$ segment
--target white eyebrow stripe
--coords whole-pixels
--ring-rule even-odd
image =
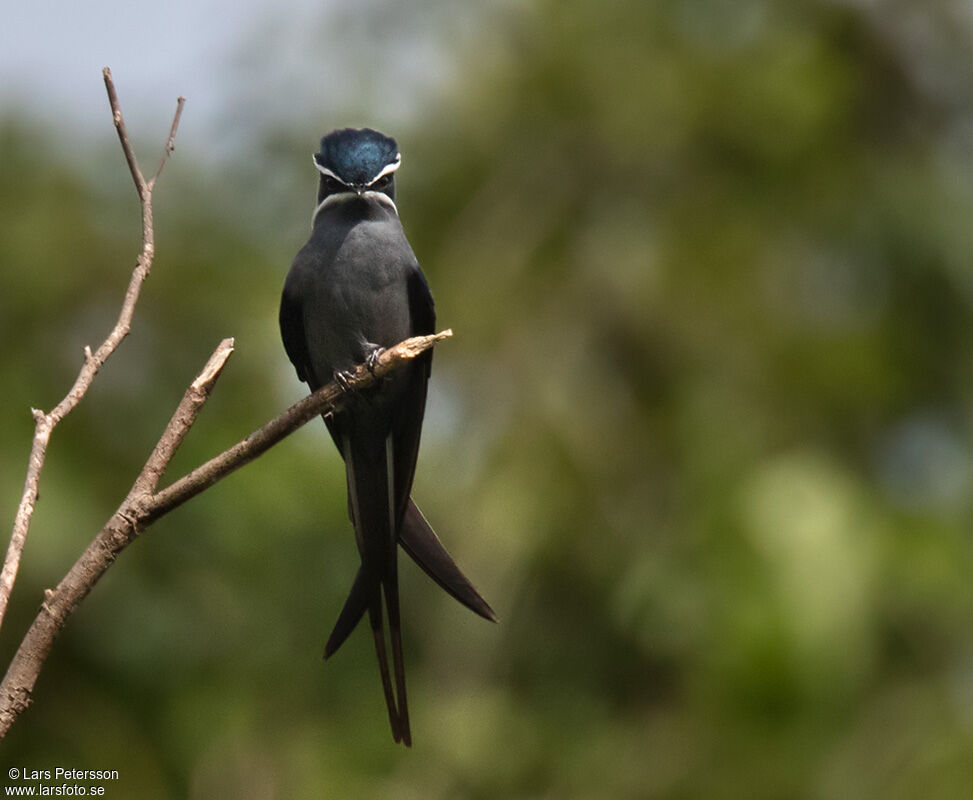
[[[321,166],[312,156],[312,160],[317,170],[326,176],[331,178],[346,186],[351,186],[349,184],[332,171],[326,167]]]
[[[385,176],[396,171],[401,164],[401,154],[397,153],[394,161],[386,166],[371,180],[365,185],[370,186]],[[331,178],[346,186],[352,186],[340,177],[330,169],[321,165],[312,156],[312,160],[317,170],[326,176]]]
[[[366,199],[372,199],[389,206],[398,217],[397,208],[393,200],[389,196],[382,192],[374,191],[365,191],[360,195],[356,192],[340,192],[329,195],[322,200],[316,207],[312,215],[312,228],[319,213],[332,203],[342,202],[360,197]]]
[[[386,166],[370,181],[366,185],[370,186],[385,176],[396,171],[401,164],[401,154],[397,153],[394,161]]]

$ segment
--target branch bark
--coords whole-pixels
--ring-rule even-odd
[[[71,389],[55,408],[48,413],[32,408],[35,428],[22,497],[18,507],[0,578],[0,626],[3,620],[16,579],[21,557],[38,497],[39,481],[51,435],[58,423],[74,409],[87,392],[96,374],[128,333],[142,285],[151,268],[155,252],[152,201],[152,191],[156,180],[171,153],[184,102],[183,96],[177,99],[177,107],[159,166],[151,179],[146,181],[140,169],[126,129],[110,70],[106,66],[103,75],[116,130],[140,200],[142,221],[142,246],[136,261],[116,324],[102,344],[93,353],[90,347],[84,347],[84,363]]]
[[[242,440],[160,491],[154,491],[170,460],[195,421],[233,349],[233,339],[223,340],[187,391],[124,501],[55,589],[45,592],[45,601],[19,647],[0,686],[0,740],[30,704],[33,688],[55,639],[74,610],[119,555],[147,526],[263,453],[315,417],[339,411],[358,392],[453,334],[449,329],[437,334],[409,339],[381,353],[373,367],[359,366],[343,389],[334,381],[298,402]]]

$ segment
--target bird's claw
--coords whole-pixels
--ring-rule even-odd
[[[353,372],[349,371],[336,370],[333,374],[334,381],[338,384],[342,391],[347,393],[352,390],[351,382],[354,376]]]
[[[377,346],[371,349],[370,349],[366,357],[365,364],[369,372],[375,377],[375,370],[378,366],[381,355],[385,352],[385,348]]]

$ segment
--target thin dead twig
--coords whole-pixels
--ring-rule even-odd
[[[52,431],[62,419],[74,409],[87,392],[95,375],[129,332],[133,315],[143,282],[149,273],[154,256],[154,236],[152,202],[152,191],[154,183],[172,150],[185,98],[180,97],[160,164],[151,180],[147,182],[141,172],[127,132],[110,70],[106,66],[103,75],[116,130],[140,200],[142,215],[142,243],[116,324],[102,344],[93,353],[90,347],[84,347],[84,362],[74,384],[62,400],[48,413],[32,408],[35,429],[22,496],[16,513],[10,540],[0,575],[0,626],[3,621],[17,575],[20,561],[37,501],[40,477]]]

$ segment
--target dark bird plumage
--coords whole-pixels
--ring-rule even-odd
[[[280,310],[280,324],[284,346],[300,377],[313,391],[407,337],[435,332],[435,314],[432,296],[399,221],[395,201],[394,174],[401,161],[395,140],[371,129],[343,129],[326,135],[314,160],[321,177],[311,236],[294,260],[284,286]],[[401,638],[396,543],[446,591],[477,614],[495,621],[493,611],[455,564],[410,497],[419,444],[432,356],[430,351],[356,396],[344,411],[324,419],[346,466],[349,511],[362,564],[324,652],[326,659],[336,651],[368,611],[394,740],[411,744]],[[394,685],[388,669],[384,620],[388,623]]]

